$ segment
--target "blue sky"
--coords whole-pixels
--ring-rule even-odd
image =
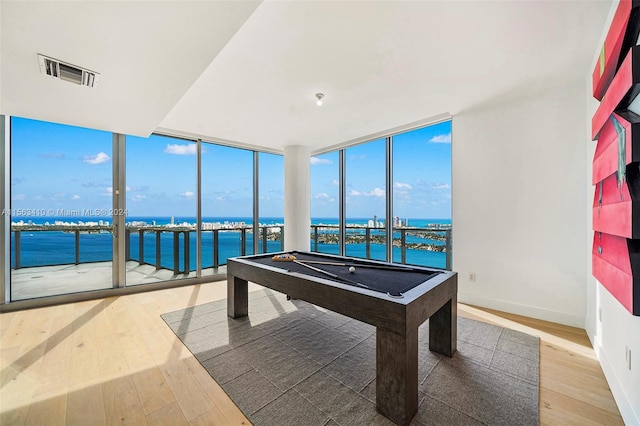
[[[111,155],[112,137],[111,133],[16,118],[12,118],[11,175],[11,196],[13,209],[111,209],[111,202],[109,190],[111,186]]]
[[[394,136],[393,195],[394,215],[403,218],[451,218],[451,122],[447,121],[428,127]],[[386,198],[385,171],[385,140],[381,139],[345,150],[346,166],[347,217],[360,218],[384,217]],[[338,213],[338,152],[333,152],[311,158],[311,217],[336,217]]]
[[[12,209],[59,210],[110,209],[112,192],[112,133],[26,119],[12,118]],[[148,138],[127,137],[126,167],[127,171],[127,207],[129,216],[162,216],[195,217],[196,177],[196,143],[154,135]],[[450,182],[451,176],[450,121],[394,137],[394,214],[403,218],[451,218]],[[203,144],[202,167],[202,216],[246,217],[252,215],[253,152],[211,144]],[[384,167],[384,139],[347,149],[347,217],[384,217],[385,190]],[[311,158],[311,217],[338,217],[338,154],[335,152]],[[284,204],[282,156],[259,153],[260,217],[282,217]]]

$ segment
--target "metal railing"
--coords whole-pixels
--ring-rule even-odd
[[[128,225],[125,230],[125,257],[127,261],[137,261],[140,265],[151,264],[157,269],[173,269],[174,275],[191,272],[191,234],[196,232],[195,227],[181,226],[172,227],[158,226],[134,226]],[[59,232],[74,234],[73,253],[73,261],[53,262],[42,259],[35,265],[26,266],[48,266],[64,264],[78,264],[111,260],[112,245],[105,247],[106,258],[101,260],[81,261],[81,234],[113,233],[113,227],[108,225],[14,225],[11,230],[13,237],[12,249],[14,269],[19,269],[25,267],[22,263],[22,234],[26,232],[32,233]],[[253,233],[253,229],[249,227],[226,228],[201,230],[202,234],[211,233],[211,262],[214,269],[226,264],[226,260],[224,256],[221,263],[220,233],[239,232],[239,250],[232,256],[243,255],[253,252],[253,247],[249,247],[250,239],[246,236]],[[278,250],[284,250],[284,225],[264,225],[259,227],[260,249],[267,254],[269,241],[280,241]],[[171,233],[171,255],[172,261],[171,265],[163,264],[162,259],[163,250],[162,243],[162,234]],[[153,262],[145,261],[145,252],[150,249],[155,251]],[[145,236],[150,234],[154,235],[154,248],[145,243]],[[132,235],[136,235],[138,239],[137,244],[132,244]],[[273,228],[278,228],[278,232],[269,232]]]
[[[125,231],[126,241],[126,251],[125,256],[127,261],[136,261],[141,265],[153,265],[157,269],[171,269],[175,275],[191,272],[191,234],[196,232],[194,227],[180,226],[173,227],[159,226],[127,226]],[[402,227],[393,229],[394,234],[393,245],[401,250],[399,263],[406,264],[408,251],[420,250],[445,253],[445,269],[451,270],[451,228],[416,228]],[[75,264],[96,262],[97,260],[81,261],[81,234],[112,233],[112,225],[20,225],[12,226],[13,240],[12,253],[14,257],[14,270],[24,267],[21,261],[21,241],[23,232],[36,232],[59,231],[74,234],[73,262],[51,263],[44,260],[33,266],[50,266],[54,264]],[[239,233],[239,246],[236,255],[242,256],[254,253],[247,234],[252,234],[252,227],[235,227],[231,228],[209,229],[201,230],[202,234],[211,233],[211,267],[216,268],[226,264],[226,257],[221,259],[220,240],[220,233]],[[364,244],[366,259],[372,258],[372,246],[383,245],[387,242],[384,229],[371,227],[347,225],[346,245],[355,244]],[[311,250],[319,253],[320,244],[339,244],[338,225],[311,225]],[[268,253],[268,241],[280,241],[279,250],[284,250],[284,225],[264,225],[259,227],[260,248],[262,253]],[[163,246],[161,242],[163,233],[171,233],[171,265],[162,263]],[[407,242],[407,236],[413,236],[432,241],[428,243]],[[145,260],[145,253],[150,249],[155,251],[152,262]],[[154,244],[147,244],[145,235],[153,235]],[[132,235],[137,235],[138,245],[131,243]],[[105,250],[109,258],[102,261],[110,260],[111,247]],[[270,232],[270,228],[278,228],[278,232]]]
[[[420,250],[443,253],[445,260],[445,269],[451,270],[452,238],[452,229],[448,227],[434,227],[428,228],[406,227],[393,228],[393,245],[400,249],[400,263],[407,264],[407,250]],[[362,226],[346,225],[345,245],[364,244],[365,248],[365,258],[372,259],[372,246],[376,244],[384,246],[386,242],[385,228]],[[311,250],[319,253],[321,244],[339,244],[339,225],[311,225]],[[422,240],[430,240],[430,243],[420,242],[407,243],[407,236],[413,236],[418,237]],[[435,265],[422,265],[426,267]]]
[[[172,269],[175,275],[189,272],[192,268],[190,266],[190,234],[196,230],[190,227],[175,227],[169,228],[161,226],[157,227],[126,227],[126,259],[136,261],[141,265],[149,264],[154,265],[156,269]],[[220,233],[226,233],[239,232],[239,249],[236,255],[243,256],[254,249],[249,248],[247,234],[253,234],[252,227],[235,227],[207,230],[201,230],[201,234],[212,233],[211,245],[211,259],[213,268],[217,268],[227,263],[220,261]],[[260,247],[263,253],[268,253],[268,241],[280,241],[279,250],[284,250],[284,225],[265,225],[259,227],[260,237]],[[172,252],[173,258],[173,267],[162,266],[162,253],[161,236],[162,232],[173,232]],[[155,262],[151,263],[145,261],[145,240],[144,235],[150,233],[155,234]],[[131,255],[131,233],[138,233],[138,258]],[[182,235],[182,262],[180,262],[180,239]],[[270,228],[278,228],[280,232],[269,233]]]
[[[74,264],[77,265],[81,263],[80,258],[80,236],[83,234],[90,234],[108,232],[112,232],[112,227],[108,225],[80,225],[76,226],[60,225],[25,225],[13,226],[12,224],[11,231],[14,236],[12,250],[14,257],[14,269],[19,269],[22,267],[21,256],[21,241],[23,232],[57,232],[72,233],[74,236]],[[49,266],[61,263],[51,263],[43,262],[36,265],[29,266]]]

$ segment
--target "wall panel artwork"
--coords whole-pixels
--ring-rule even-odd
[[[601,102],[592,119],[592,136],[597,142],[593,163],[592,183],[595,187],[593,207],[593,224],[594,236],[592,253],[593,275],[630,313],[640,317],[640,112],[637,107],[640,103],[640,0],[621,0],[616,11],[601,51],[600,58],[593,72],[593,96]]]

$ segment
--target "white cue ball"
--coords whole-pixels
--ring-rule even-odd
[[[351,266],[350,268],[349,266],[349,271],[350,273],[354,273],[355,271],[355,267]]]

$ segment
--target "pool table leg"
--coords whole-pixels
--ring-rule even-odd
[[[429,350],[451,357],[455,352],[457,348],[457,295],[455,295],[429,318]]]
[[[244,317],[248,315],[248,281],[232,276],[228,276],[227,281],[227,313],[229,317],[234,318]]]
[[[376,359],[376,401],[377,409],[380,413],[399,425],[408,425],[417,411],[418,407],[418,333],[417,328],[409,331],[406,337],[401,336],[392,332],[377,328],[376,335],[377,354]]]

